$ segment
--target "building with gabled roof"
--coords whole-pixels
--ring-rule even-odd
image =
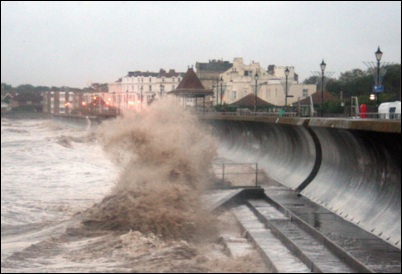
[[[274,105],[269,103],[255,95],[251,93],[247,95],[239,100],[229,104],[229,106],[243,108],[248,108],[251,110],[253,110],[255,106],[256,108],[257,109],[262,108],[266,108],[274,106]]]
[[[19,93],[10,100],[10,105],[11,109],[23,108],[26,110],[31,110],[37,112],[42,112],[43,106],[43,99],[41,95],[39,94],[28,92],[22,92],[20,93]]]
[[[312,101],[314,105],[321,105],[322,99],[322,92],[320,91],[316,91],[316,92],[312,94],[308,97],[303,99],[298,102],[293,103],[293,105],[298,105],[296,104],[300,103],[300,105],[310,105],[310,96],[312,97]],[[337,101],[338,99],[330,93],[328,91],[324,91],[323,96],[323,101],[326,102],[330,102]]]
[[[317,85],[298,84],[297,79],[298,77],[293,66],[270,66],[267,71],[257,62],[252,61],[250,64],[245,64],[242,58],[234,58],[232,67],[220,75],[222,81],[220,89],[220,102],[230,104],[244,97],[249,94],[255,94],[260,98],[276,106],[281,106],[288,105],[315,92]],[[286,67],[289,72],[287,86],[287,94],[285,88],[285,73]]]
[[[202,100],[203,107],[205,108],[205,105],[212,106],[212,97],[214,93],[211,89],[205,89],[200,80],[192,68],[188,68],[188,70],[179,84],[177,88],[168,93],[177,97],[180,98],[184,106],[194,106],[196,109],[199,103],[199,100]]]

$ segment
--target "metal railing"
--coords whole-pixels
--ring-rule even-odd
[[[296,112],[285,112],[281,113],[277,112],[253,112],[249,111],[251,112],[208,112],[200,113],[201,115],[209,117],[226,116],[244,116],[249,117],[247,116],[260,117],[298,117]]]
[[[401,114],[397,113],[384,113],[372,112],[368,112],[366,113],[361,113],[357,116],[352,116],[349,118],[356,119],[377,119],[394,120],[401,120]]]
[[[277,118],[286,117],[290,117],[313,118],[317,117],[303,117],[299,116],[297,112],[281,112],[283,113],[275,112],[262,112],[240,111],[235,112],[202,112],[204,113],[199,112],[196,114],[206,117],[211,117],[209,118],[226,116],[233,117],[279,117]],[[344,113],[342,116],[325,116],[325,118],[339,118],[362,119],[374,119],[401,120],[401,114],[397,113],[389,113],[389,114],[373,112],[366,113],[360,113],[357,115],[353,113],[346,117]]]
[[[224,162],[226,163],[215,164],[214,167],[215,174],[218,180],[217,181],[218,185],[224,186],[235,187],[258,187],[258,176],[259,172],[258,167],[258,163],[230,163]]]

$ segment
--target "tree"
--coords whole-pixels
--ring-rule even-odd
[[[16,88],[18,93],[30,92],[34,92],[34,86],[30,84],[23,84],[25,85],[20,85]]]
[[[345,72],[340,74],[339,81],[347,83],[345,82],[347,82],[355,80],[357,78],[368,76],[371,75],[367,72],[365,72],[360,69],[353,69],[353,70]]]
[[[317,84],[320,80],[318,76],[310,76],[310,77],[304,80],[303,83],[304,84]]]
[[[328,83],[326,89],[335,96],[338,96],[342,90],[344,100],[345,98],[346,100],[352,96],[357,96],[362,98],[368,98],[371,93],[372,93],[374,82],[372,73],[369,68],[366,72],[359,69],[353,69],[353,70],[341,73],[339,79],[331,79]],[[380,96],[382,102],[389,101],[394,101],[400,99],[400,84],[401,80],[400,73],[400,64],[396,64],[385,66],[387,72],[383,79],[384,91]],[[360,101],[366,101],[365,99]],[[307,79],[312,79],[312,77]]]

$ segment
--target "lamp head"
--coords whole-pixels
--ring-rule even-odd
[[[377,61],[380,61],[382,57],[383,52],[381,52],[379,45],[378,48],[376,52],[375,53],[375,54]]]
[[[290,71],[289,71],[288,67],[286,67],[285,72],[285,76],[289,76]]]
[[[321,71],[324,72],[326,67],[326,64],[323,59],[321,65],[320,63]]]

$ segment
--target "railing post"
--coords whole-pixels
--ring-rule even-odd
[[[224,185],[225,170],[225,163],[223,163],[222,166],[222,185]]]
[[[258,185],[258,161],[256,164],[256,181],[255,179],[256,183],[256,188]]]

